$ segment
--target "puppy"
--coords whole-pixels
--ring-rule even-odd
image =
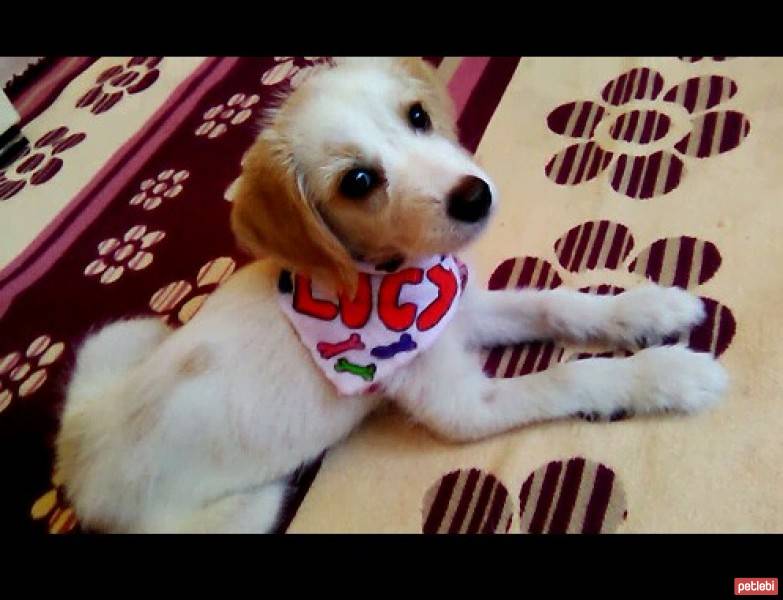
[[[726,387],[726,373],[712,357],[678,346],[646,348],[630,358],[596,358],[567,363],[519,379],[489,379],[482,374],[478,353],[482,347],[553,338],[576,341],[602,340],[623,347],[687,330],[705,317],[702,302],[680,289],[645,285],[611,298],[565,290],[483,291],[453,255],[483,231],[497,207],[498,192],[488,176],[456,142],[450,101],[434,70],[418,59],[345,59],[316,70],[279,107],[269,112],[262,132],[246,156],[233,207],[232,226],[240,245],[261,259],[240,270],[212,295],[188,324],[174,332],[154,318],[112,323],[83,343],[69,388],[56,445],[57,466],[79,519],[87,528],[119,532],[267,532],[275,527],[286,492],[286,479],[295,469],[346,437],[367,415],[388,399],[441,437],[462,442],[484,438],[529,423],[587,413],[698,411],[715,404]]]

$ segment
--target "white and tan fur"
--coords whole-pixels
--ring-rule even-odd
[[[151,532],[266,532],[274,527],[286,492],[285,479],[297,468],[341,440],[384,401],[390,401],[446,440],[473,441],[537,421],[569,417],[577,412],[610,414],[621,409],[642,413],[669,409],[694,413],[715,404],[726,386],[726,374],[713,357],[678,346],[648,348],[627,359],[596,358],[562,364],[539,373],[509,380],[484,377],[477,354],[480,347],[551,338],[581,341],[600,339],[622,346],[684,330],[704,319],[703,303],[682,290],[646,285],[610,298],[566,290],[485,292],[469,282],[454,320],[433,346],[385,382],[384,394],[340,398],[315,365],[277,305],[277,276],[281,265],[312,275],[343,290],[355,289],[354,255],[376,262],[401,254],[408,258],[460,250],[480,232],[488,221],[460,224],[446,215],[446,196],[466,174],[490,179],[456,143],[447,95],[432,69],[414,59],[350,59],[317,71],[267,118],[267,124],[247,156],[231,219],[239,243],[261,259],[240,270],[209,298],[190,323],[173,332],[156,319],[123,320],[106,327],[83,343],[68,391],[57,447],[57,465],[79,519],[88,527],[104,531]],[[361,202],[340,197],[337,189],[342,173],[359,163],[372,165],[383,173],[383,183]],[[405,118],[408,105],[419,100],[432,117],[432,131],[413,131]],[[494,205],[498,193],[490,182]]]

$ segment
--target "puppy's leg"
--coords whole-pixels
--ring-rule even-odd
[[[277,524],[280,513],[288,489],[284,482],[272,482],[251,491],[232,494],[218,499],[205,506],[189,512],[181,509],[170,514],[158,515],[143,526],[144,531],[159,533],[269,533]]]
[[[705,309],[700,299],[679,288],[670,288],[647,284],[614,296],[600,296],[561,288],[553,290],[489,291],[469,289],[460,307],[460,318],[466,331],[468,344],[473,347],[518,343],[530,340],[559,339],[577,342],[605,341],[628,348],[640,343],[655,344],[665,336],[676,334],[702,322],[705,316]]]
[[[622,409],[639,413],[669,410],[695,412],[715,404],[723,393],[727,382],[723,367],[708,354],[695,353],[681,346],[650,348],[626,359],[595,358],[566,363],[539,373],[511,379],[488,379],[477,369],[474,357],[459,349],[453,340],[441,340],[417,360],[406,373],[394,379],[394,399],[416,419],[448,439],[475,440],[505,431],[527,423],[571,416],[580,411],[610,415]]]

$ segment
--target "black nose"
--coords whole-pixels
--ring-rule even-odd
[[[474,223],[486,217],[489,211],[492,201],[492,195],[488,184],[483,180],[474,176],[465,176],[449,195],[447,210],[449,216],[460,221]]]

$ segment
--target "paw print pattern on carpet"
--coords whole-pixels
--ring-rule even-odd
[[[519,525],[521,533],[614,533],[627,518],[628,512],[624,488],[612,469],[603,464],[580,457],[574,457],[567,460],[556,460],[540,467],[528,475],[522,484],[518,496]],[[508,533],[511,527],[513,514],[517,509],[505,486],[496,477],[477,468],[453,470],[435,482],[424,495],[422,518],[422,533]]]

